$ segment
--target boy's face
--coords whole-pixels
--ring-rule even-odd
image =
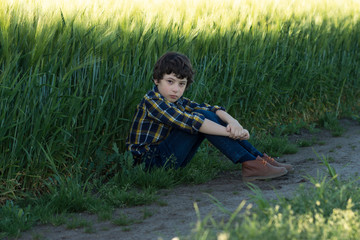
[[[162,79],[158,80],[155,79],[154,82],[157,86],[160,93],[165,99],[171,102],[176,102],[183,94],[186,88],[187,83],[187,79],[186,78],[182,79],[177,78],[175,74],[171,73],[172,74],[164,74]]]

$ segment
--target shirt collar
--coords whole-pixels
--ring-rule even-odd
[[[157,93],[159,93],[157,85],[154,85],[153,87],[153,91]]]

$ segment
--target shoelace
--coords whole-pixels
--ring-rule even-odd
[[[265,167],[266,166],[267,162],[266,160],[262,159],[262,165],[263,163]]]
[[[265,155],[264,158],[266,158],[268,161],[275,162],[275,159],[269,156],[265,157]]]

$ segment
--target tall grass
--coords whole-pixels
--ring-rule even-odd
[[[340,2],[333,0],[307,1],[204,1],[96,1],[5,0],[0,3],[0,169],[0,201],[19,196],[28,190],[40,193],[48,190],[46,182],[69,176],[80,175],[83,180],[104,176],[110,169],[115,173],[119,165],[116,159],[111,157],[114,147],[124,151],[124,144],[135,107],[142,96],[151,86],[152,68],[157,58],[168,50],[180,51],[189,56],[197,72],[196,82],[186,95],[200,102],[204,101],[224,106],[246,126],[262,129],[299,118],[309,121],[315,120],[325,112],[336,112],[337,117],[344,111],[353,111],[359,108],[360,83],[359,56],[359,1],[351,0]]]

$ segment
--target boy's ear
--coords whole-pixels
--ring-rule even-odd
[[[157,85],[158,85],[159,81],[160,80],[154,79],[153,80],[154,84]]]

